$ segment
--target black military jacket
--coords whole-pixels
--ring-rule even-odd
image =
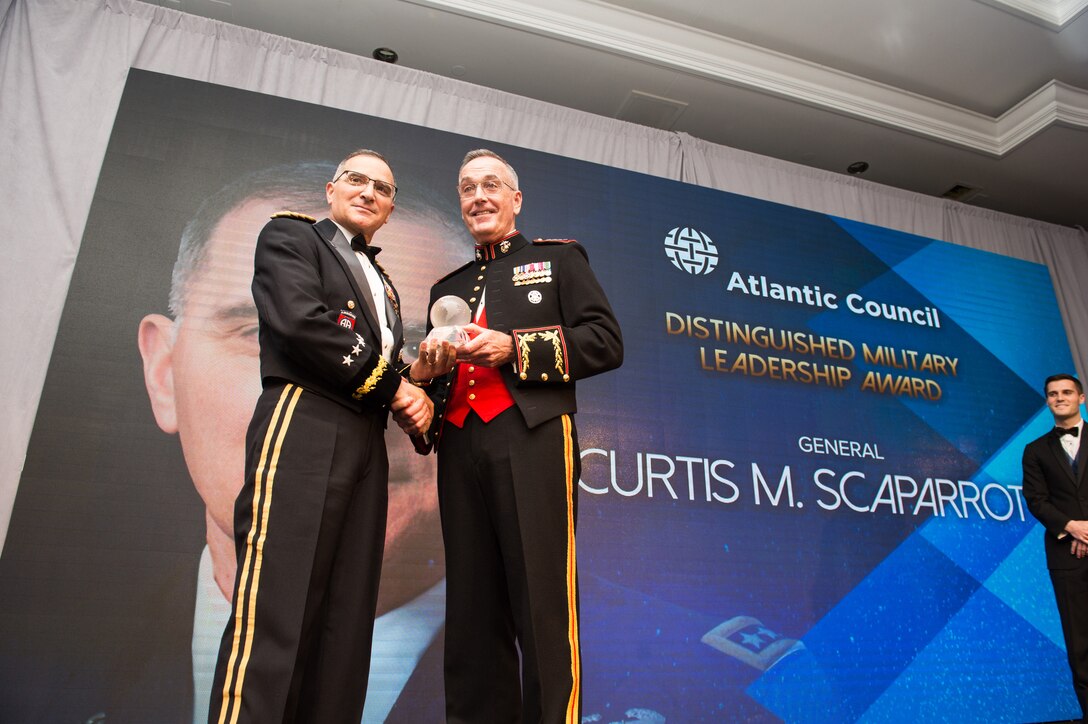
[[[275,216],[260,232],[256,249],[252,290],[259,320],[261,376],[265,385],[285,379],[355,410],[385,411],[400,385],[399,363],[388,364],[381,355],[381,338],[376,315],[363,272],[349,242],[330,219],[317,222],[301,215]],[[384,279],[389,318],[396,342],[392,358],[399,361],[403,330],[399,315],[399,298],[390,283]]]
[[[586,250],[574,240],[538,240],[531,242],[519,233],[503,242],[477,249],[476,259],[436,282],[431,291],[430,305],[443,296],[455,295],[468,302],[474,319],[485,288],[487,328],[513,335],[516,352],[515,363],[501,366],[501,376],[530,429],[559,415],[576,412],[576,381],[618,367],[624,358],[621,330],[609,303],[588,262]],[[436,402],[435,425],[441,425],[441,412],[457,369],[430,389]]]

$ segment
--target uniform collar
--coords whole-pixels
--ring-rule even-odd
[[[475,260],[478,262],[494,260],[518,250],[528,244],[527,239],[516,230],[500,241],[486,245],[476,245],[475,250]]]

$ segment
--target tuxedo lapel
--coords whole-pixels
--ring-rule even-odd
[[[1056,459],[1059,466],[1067,476],[1068,480],[1072,485],[1076,486],[1078,482],[1073,470],[1072,464],[1069,456],[1062,445],[1059,437],[1055,434],[1051,433],[1047,438],[1047,446]],[[1078,452],[1078,461],[1083,460],[1084,447],[1083,444]],[[1082,477],[1084,469],[1084,464],[1077,464]]]
[[[370,257],[374,269],[383,284],[383,295],[386,321],[392,333],[394,341],[394,346],[391,352],[391,359],[397,360],[403,343],[403,322],[401,317],[399,296],[384,269],[377,261],[377,254],[382,250],[378,247],[371,247],[374,251],[374,255]]]
[[[1082,486],[1087,484],[1086,468],[1088,468],[1088,445],[1086,445],[1084,440],[1081,440],[1078,450],[1076,471],[1077,485]],[[1088,424],[1082,427],[1082,431],[1088,431]]]
[[[394,340],[401,340],[403,337],[403,321],[400,312],[400,301],[395,289],[391,284],[390,280],[386,277],[387,291],[390,296],[387,300],[387,311],[389,315],[387,318],[391,320],[391,324],[394,338]]]
[[[376,248],[374,265],[375,269],[383,280],[385,297],[386,318],[393,334],[394,340],[401,340],[403,336],[403,324],[400,311],[400,303],[399,296],[384,270],[376,260],[376,255],[380,248]]]
[[[381,340],[381,333],[377,318],[377,314],[370,288],[360,262],[351,247],[350,242],[339,229],[334,222],[328,219],[324,219],[313,226],[323,240],[336,254],[337,258],[356,291],[362,305],[365,319],[376,339]]]

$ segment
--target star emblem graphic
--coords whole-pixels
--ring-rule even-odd
[[[741,633],[742,642],[744,645],[757,650],[763,647],[763,639],[757,634]]]

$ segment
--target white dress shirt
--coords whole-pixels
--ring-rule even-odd
[[[393,334],[386,310],[386,292],[385,282],[366,254],[356,251],[355,255],[359,260],[368,284],[381,331],[381,353],[387,362],[392,362],[391,356],[394,345]],[[337,222],[333,221],[349,242],[353,237],[346,229]]]

